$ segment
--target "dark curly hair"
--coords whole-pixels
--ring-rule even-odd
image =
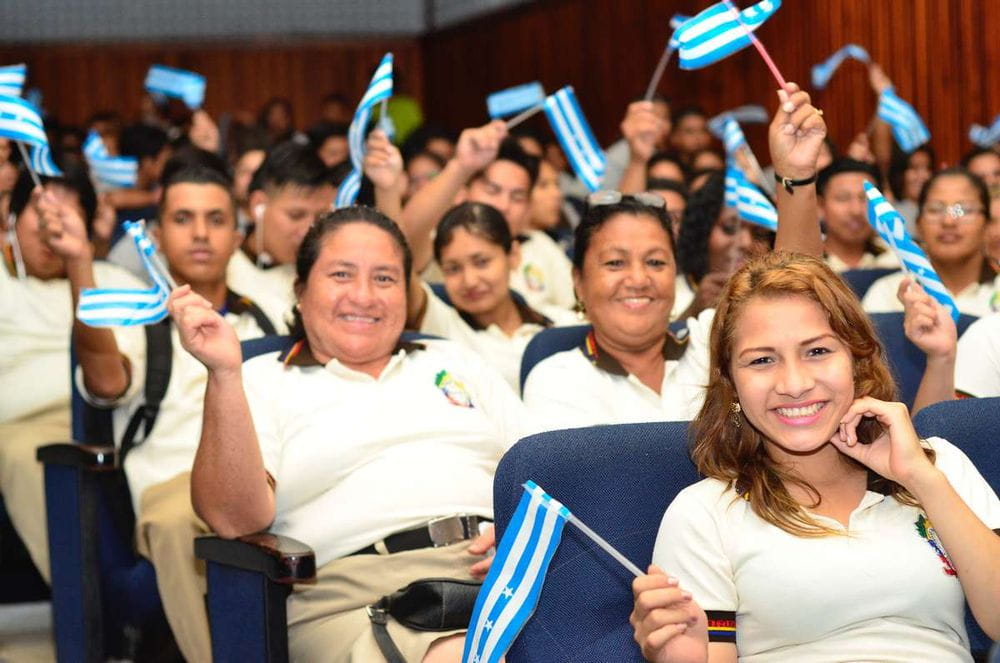
[[[724,174],[719,172],[711,175],[705,184],[691,195],[687,203],[677,240],[676,258],[679,272],[689,276],[699,283],[709,270],[709,239],[724,204]]]

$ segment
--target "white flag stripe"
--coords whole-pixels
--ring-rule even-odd
[[[571,127],[572,134],[576,139],[588,164],[596,173],[603,175],[605,165],[603,161],[594,151],[597,147],[588,140],[587,130],[582,125],[576,111],[575,105],[565,89],[557,93],[557,102],[562,110],[563,116]]]
[[[587,160],[581,153],[581,149],[577,140],[562,114],[557,102],[550,96],[546,101],[546,107],[550,121],[554,123],[554,129],[577,175],[592,192],[600,186],[601,175],[594,171]]]
[[[498,641],[510,625],[512,620],[526,601],[533,588],[535,581],[542,570],[542,563],[548,552],[548,546],[541,544],[534,549],[523,578],[494,626],[490,631],[483,652],[483,657],[488,660],[496,651]],[[544,518],[539,540],[546,542],[550,541],[560,518],[558,512],[542,504],[541,498],[536,498],[537,502],[533,499],[536,510],[544,510]]]
[[[393,80],[392,75],[393,57],[392,53],[387,53],[383,57],[375,71],[370,82],[357,107],[348,131],[349,155],[352,166],[352,171],[338,189],[335,204],[337,208],[345,207],[354,204],[359,193],[363,173],[364,137],[371,115],[372,107],[377,103],[392,96],[393,90]]]

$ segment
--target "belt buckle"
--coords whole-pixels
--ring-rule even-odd
[[[471,538],[467,521],[471,518],[457,515],[453,515],[433,519],[427,523],[427,528],[433,547],[443,547]]]

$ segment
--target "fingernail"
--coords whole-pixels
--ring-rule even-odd
[[[667,580],[668,585],[674,586],[678,585],[678,579],[674,577],[668,575]]]
[[[692,594],[690,592],[686,591],[682,591],[681,594],[684,600],[689,600],[692,598]]]
[[[789,101],[787,101],[783,104],[782,108],[785,112],[790,113],[794,111],[795,107],[793,103]]]

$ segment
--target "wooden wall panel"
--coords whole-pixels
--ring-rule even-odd
[[[0,47],[0,63],[28,62],[30,86],[43,90],[45,107],[65,123],[82,123],[95,111],[111,108],[118,110],[127,118],[134,118],[138,113],[143,93],[143,80],[150,64],[160,63],[198,71],[208,78],[205,107],[211,113],[246,111],[254,114],[272,96],[283,96],[292,100],[298,127],[306,127],[317,118],[321,96],[331,92],[341,92],[353,100],[360,98],[375,66],[385,51],[392,51],[404,73],[407,92],[420,99],[424,87],[419,39],[394,39],[348,42],[339,42],[159,44],[90,44]]]
[[[667,37],[669,19],[675,12],[692,13],[707,5],[706,0],[546,0],[423,38],[427,115],[448,126],[463,127],[485,120],[485,95],[503,87],[537,79],[550,90],[572,83],[597,134],[604,142],[615,139],[626,102],[642,93]],[[786,0],[776,15],[757,32],[787,78],[807,85],[810,67],[847,41],[863,44],[893,79],[900,95],[912,103],[928,124],[940,160],[953,162],[970,146],[965,135],[971,122],[987,123],[1000,109],[1000,15],[993,0]],[[672,64],[659,90],[679,102],[697,102],[711,113],[745,103],[759,103],[774,108],[776,84],[752,47],[710,68],[684,73]],[[843,147],[867,125],[876,105],[863,65],[850,61],[838,72],[826,90],[814,94],[817,105],[824,108],[832,137]],[[765,149],[765,129],[757,127],[746,132],[757,151]]]

